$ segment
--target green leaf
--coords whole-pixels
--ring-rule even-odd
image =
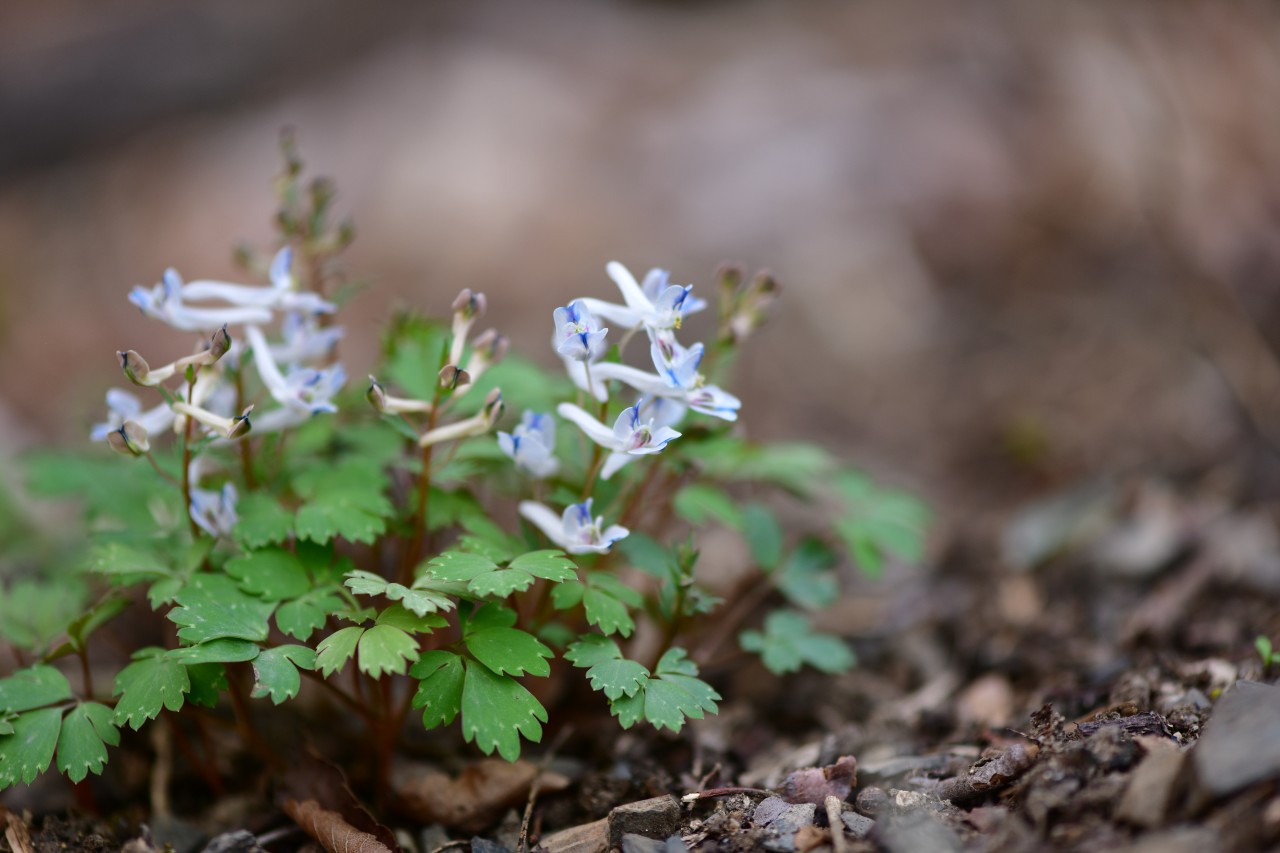
[[[546,659],[554,656],[552,650],[526,632],[510,627],[487,627],[465,634],[464,638],[468,651],[478,660],[497,674],[518,675],[527,673],[536,676],[546,676],[550,674],[550,666]]]
[[[52,666],[38,664],[19,671],[8,677],[0,680],[0,711],[21,712],[47,705],[72,699],[71,688],[65,676]]]
[[[743,512],[744,525],[743,532],[754,559],[759,566],[767,571],[776,568],[781,558],[784,540],[783,532],[774,514],[767,508],[758,504],[753,504],[746,507]]]
[[[216,706],[220,693],[228,688],[228,684],[224,667],[218,663],[202,663],[187,666],[186,671],[191,686],[186,695],[186,703],[211,708]]]
[[[298,509],[296,520],[297,536],[320,543],[326,543],[338,536],[353,542],[372,544],[385,529],[385,520],[360,508],[340,505],[332,502],[325,503],[318,502],[306,504]]]
[[[681,648],[673,647],[663,655],[653,673],[635,692],[628,694],[624,691],[618,698],[611,697],[611,711],[618,719],[623,728],[628,728],[643,718],[656,727],[680,731],[686,719],[701,719],[706,713],[716,713],[719,694],[698,677],[698,669]]]
[[[440,554],[428,562],[426,569],[430,576],[440,580],[451,581],[469,582],[477,577],[497,571],[497,563],[483,555],[453,551]]]
[[[193,665],[207,663],[240,662],[252,660],[262,651],[256,643],[238,639],[222,638],[195,645],[171,650],[165,654],[167,658],[185,665]]]
[[[693,484],[681,489],[673,498],[673,508],[678,515],[694,527],[699,527],[705,524],[709,519],[713,519],[733,529],[741,529],[744,523],[743,514],[731,497],[720,488],[707,484]]]
[[[306,641],[314,631],[322,627],[330,615],[343,608],[346,603],[337,593],[337,586],[329,586],[315,589],[292,601],[281,604],[275,614],[276,623],[281,631],[301,641]]]
[[[70,623],[67,628],[67,634],[73,648],[82,651],[86,646],[86,640],[99,628],[128,608],[131,602],[129,598],[118,594],[112,594],[98,601],[87,611]]]
[[[763,664],[776,675],[796,671],[806,664],[826,673],[838,673],[848,670],[855,662],[855,657],[845,642],[834,636],[814,632],[804,615],[792,611],[775,611],[766,618],[764,632],[750,630],[740,633],[740,643],[743,649],[760,654]]]
[[[361,570],[348,572],[345,584],[354,593],[366,595],[383,595],[391,601],[401,601],[406,608],[421,616],[437,611],[454,609],[455,605],[452,599],[445,593],[437,589],[430,588],[430,578],[421,579],[411,588],[389,581],[374,573]],[[419,589],[419,582],[424,588]]]
[[[191,683],[185,666],[166,657],[163,649],[149,647],[134,653],[134,661],[116,675],[114,694],[120,696],[114,711],[114,719],[117,724],[126,724],[136,731],[146,721],[155,718],[163,707],[175,712],[182,707],[185,694],[191,689]]]
[[[554,607],[558,610],[563,610],[571,608],[579,604],[583,599],[586,587],[580,581],[568,581],[558,585],[551,590],[551,599]]]
[[[314,670],[317,664],[317,653],[308,647],[297,645],[284,645],[265,650],[254,659],[253,665],[255,684],[251,694],[253,698],[269,697],[274,704],[278,705],[298,694],[301,684],[299,669]]]
[[[836,563],[836,556],[827,545],[815,537],[808,537],[790,554],[774,576],[775,585],[792,604],[812,610],[816,610],[831,606],[839,599],[838,579],[832,570]]]
[[[931,514],[925,505],[906,493],[877,487],[865,476],[852,472],[845,472],[836,478],[836,489],[845,502],[845,513],[835,522],[834,529],[843,540],[850,554],[864,572],[874,576],[881,572],[885,556],[891,556],[908,563],[917,563],[922,559]]]
[[[585,613],[588,623],[597,627],[606,635],[617,633],[628,638],[634,630],[634,622],[628,613],[626,605],[611,592],[594,585],[586,588],[582,598]]]
[[[423,709],[423,722],[426,729],[451,723],[461,709],[465,672],[462,657],[452,652],[433,650],[423,654],[410,670],[410,675],[421,680],[413,700],[413,707]]]
[[[195,575],[188,584],[175,598],[179,606],[169,612],[168,618],[181,627],[178,633],[179,638],[191,644],[218,638],[229,637],[264,642],[269,632],[268,621],[275,607],[274,602],[266,602],[241,590],[230,577],[204,573]]]
[[[385,673],[404,674],[408,665],[418,658],[418,641],[402,629],[388,625],[376,625],[364,631],[359,640],[359,650],[358,665],[360,670],[376,678]]]
[[[94,548],[89,559],[89,568],[93,571],[110,576],[119,576],[139,580],[166,577],[172,574],[173,567],[151,550],[141,548],[119,541],[109,541]]]
[[[562,551],[554,549],[529,552],[517,557],[508,564],[508,570],[524,572],[535,577],[554,582],[560,582],[577,579],[577,568],[571,559]]]
[[[256,549],[286,541],[293,534],[294,513],[284,508],[273,496],[260,492],[253,492],[240,497],[236,507],[238,519],[232,532],[237,542],[246,549]]]
[[[0,738],[0,788],[10,787],[20,782],[29,784],[50,766],[59,737],[63,712],[61,708],[52,707],[27,712],[19,716],[13,723],[14,733]]]
[[[759,481],[773,484],[798,495],[805,496],[813,492],[816,484],[823,483],[833,467],[833,460],[827,452],[812,444],[802,443],[751,444],[733,436],[722,435],[715,438],[677,447],[678,452],[690,455],[710,477],[727,481]]]
[[[632,565],[653,576],[665,581],[675,580],[679,573],[679,565],[672,552],[644,533],[633,532],[628,536],[616,544]]]
[[[419,615],[400,604],[393,604],[379,613],[375,620],[376,624],[397,628],[410,633],[418,632],[429,633],[438,628],[445,627],[449,624],[446,618],[436,613],[430,613]]]
[[[63,576],[37,580],[25,579],[12,582],[8,587],[0,586],[0,636],[19,648],[39,653],[65,632],[84,611],[87,591],[81,578]]]
[[[355,654],[357,645],[366,629],[356,626],[351,626],[339,630],[322,640],[317,647],[317,667],[326,678],[343,668],[348,660]]]
[[[609,700],[616,700],[626,696],[634,696],[644,688],[650,674],[647,668],[637,662],[625,659],[615,641],[599,635],[587,635],[570,645],[564,657],[579,668],[587,668],[587,676],[593,689],[604,693]]]
[[[264,548],[227,561],[225,571],[236,580],[244,591],[267,601],[278,601],[295,598],[311,590],[311,581],[301,562],[290,552],[280,548]]]
[[[117,746],[121,740],[118,730],[112,719],[112,710],[101,704],[85,701],[71,711],[62,720],[61,732],[57,741],[57,767],[74,783],[81,782],[89,773],[100,774],[107,761],[107,746]]]
[[[540,724],[548,721],[547,713],[538,700],[513,678],[495,674],[483,665],[467,664],[461,700],[462,727],[465,739],[476,744],[485,754],[492,754],[496,750],[505,760],[513,762],[520,756],[520,737],[535,743],[541,741],[542,729]]]

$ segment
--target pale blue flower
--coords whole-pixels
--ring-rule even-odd
[[[306,314],[292,310],[284,316],[281,325],[282,344],[270,344],[270,352],[275,362],[291,365],[302,364],[328,357],[339,340],[343,339],[345,332],[342,326],[321,327],[315,314]]]
[[[311,292],[297,292],[296,279],[292,274],[292,249],[284,246],[274,257],[270,270],[271,285],[266,287],[230,283],[212,280],[200,280],[189,282],[182,287],[182,299],[193,301],[219,300],[238,307],[309,313],[334,313],[336,305]]]
[[[229,536],[238,519],[236,509],[238,498],[237,490],[231,482],[227,482],[220,491],[214,491],[195,488],[191,489],[189,512],[192,519],[199,527],[215,538]]]
[[[625,305],[592,298],[582,299],[588,310],[621,327],[632,329],[643,326],[651,333],[669,335],[672,330],[681,328],[685,314],[705,308],[706,303],[691,296],[692,285],[669,285],[669,273],[660,269],[652,269],[646,277],[644,285],[639,284],[627,268],[620,263],[613,261],[606,265],[606,270],[621,292]]]
[[[271,312],[265,308],[256,306],[204,307],[187,306],[184,301],[184,284],[176,270],[169,268],[165,273],[162,282],[149,289],[135,285],[128,297],[144,314],[160,320],[177,329],[187,331],[214,331],[228,324],[265,323],[271,320]]]
[[[555,420],[550,415],[526,410],[523,414],[521,423],[515,427],[512,433],[498,432],[497,439],[501,451],[513,460],[516,467],[539,479],[554,475],[559,470],[559,460],[554,456],[555,444]]]
[[[653,347],[659,373],[649,373],[628,365],[605,363],[593,367],[592,378],[603,380],[615,379],[624,383],[643,394],[669,398],[698,412],[730,421],[736,421],[741,404],[738,398],[714,385],[706,384],[703,376],[695,371],[701,356],[700,344],[687,350],[674,343],[671,360],[664,359],[658,346]]]
[[[630,456],[649,455],[661,452],[671,440],[678,438],[681,434],[668,426],[658,426],[651,417],[647,419],[641,417],[639,403],[622,411],[611,430],[575,404],[563,403],[556,408],[561,416],[577,425],[589,439],[608,450],[614,455]],[[601,472],[602,479],[608,479],[622,463],[607,464],[613,460],[612,455]]]
[[[90,438],[94,441],[106,440],[109,434],[117,430],[127,421],[133,421],[143,428],[149,435],[156,435],[171,427],[175,416],[169,405],[163,403],[144,411],[141,402],[137,396],[123,389],[113,388],[106,393],[106,401],[108,409],[107,420],[93,426]]]
[[[640,418],[646,419],[655,432],[677,425],[687,412],[688,407],[671,397],[657,397],[645,394],[636,405]],[[630,453],[614,451],[610,453],[603,466],[600,475],[602,479],[607,479],[637,456]]]
[[[336,412],[336,406],[330,401],[345,382],[345,372],[341,364],[335,364],[325,369],[293,367],[286,376],[281,372],[260,329],[253,325],[245,327],[245,338],[252,349],[255,366],[264,385],[273,398],[284,407],[311,414]]]
[[[602,354],[604,341],[608,329],[601,327],[598,321],[584,304],[585,300],[572,301],[568,306],[555,309],[553,316],[556,328],[554,341],[557,352],[566,357],[581,362],[595,361]]]
[[[532,501],[524,501],[519,506],[519,513],[538,528],[556,545],[566,552],[572,554],[601,553],[609,551],[614,543],[629,535],[628,529],[619,525],[604,526],[602,517],[593,518],[591,514],[592,499],[587,499],[584,503],[569,505],[560,516],[544,504]]]

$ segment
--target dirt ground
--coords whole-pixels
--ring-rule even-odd
[[[111,353],[145,329],[123,294],[169,266],[231,278],[230,245],[267,235],[277,129],[296,124],[311,162],[336,179],[360,232],[349,266],[377,283],[349,310],[351,375],[366,373],[380,321],[396,303],[442,307],[462,285],[488,292],[494,319],[526,353],[544,350],[547,329],[523,320],[602,282],[604,262],[661,263],[699,284],[725,256],[775,268],[786,288],[776,316],[744,363],[744,423],[752,435],[809,438],[926,497],[940,518],[927,561],[872,582],[844,566],[848,593],[822,626],[848,639],[860,663],[842,677],[806,672],[780,681],[752,667],[724,666],[708,675],[726,699],[719,714],[675,736],[618,732],[602,713],[563,717],[517,769],[497,769],[431,740],[409,744],[399,784],[434,779],[419,799],[449,806],[428,815],[403,803],[362,815],[333,769],[314,769],[323,815],[285,813],[296,780],[266,780],[252,759],[218,741],[225,784],[197,777],[165,735],[127,739],[104,779],[70,790],[57,778],[5,795],[0,851],[163,849],[182,853],[317,849],[299,825],[320,819],[339,850],[518,849],[581,853],[617,842],[626,851],[1183,851],[1280,849],[1280,696],[1254,639],[1280,640],[1280,238],[1280,130],[1268,111],[1280,95],[1279,14],[1264,4],[1097,4],[1057,10],[990,3],[943,15],[937,3],[814,3],[786,13],[771,2],[548,4],[541,14],[511,2],[349,19],[336,4],[194,3],[183,9],[133,0],[109,20],[83,16],[80,3],[15,3],[0,11],[0,125],[26,129],[0,140],[0,362],[0,479],[16,484],[18,454],[43,442],[81,443],[116,372]],[[334,756],[358,780],[368,756]],[[350,722],[330,716],[312,734],[341,733]]]

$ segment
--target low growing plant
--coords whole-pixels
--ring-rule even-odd
[[[278,705],[298,696],[305,680],[362,720],[384,775],[410,713],[428,729],[455,724],[483,752],[515,760],[524,741],[540,741],[549,712],[529,683],[581,674],[623,729],[644,723],[673,731],[716,710],[720,698],[702,669],[733,658],[734,643],[779,675],[807,666],[838,673],[855,663],[846,641],[814,630],[810,615],[836,601],[841,553],[874,574],[886,558],[918,559],[927,515],[914,498],[880,488],[809,443],[754,443],[739,424],[740,401],[721,386],[778,289],[770,276],[724,267],[717,275],[714,339],[684,344],[685,318],[711,311],[709,303],[656,268],[638,282],[620,263],[607,265],[622,302],[587,295],[548,312],[563,370],[549,371],[511,355],[497,331],[475,332],[486,297],[463,289],[443,320],[402,312],[391,321],[369,383],[351,383],[337,356],[344,288],[337,260],[354,232],[332,218],[333,189],[323,180],[304,185],[297,156],[290,149],[280,185],[279,247],[270,260],[243,251],[246,267],[268,278],[265,286],[183,279],[171,269],[154,288],[136,287],[128,297],[147,316],[200,339],[196,353],[153,368],[154,346],[120,351],[121,372],[135,387],[107,392],[108,416],[91,435],[126,457],[54,451],[30,459],[29,484],[36,495],[79,498],[89,530],[83,547],[26,538],[4,558],[9,579],[0,590],[0,634],[19,666],[0,682],[0,789],[33,780],[53,764],[73,782],[102,771],[120,731],[193,709],[233,718],[248,748],[270,749],[253,730],[253,702]],[[712,525],[731,530],[744,541],[756,574],[722,602],[699,578],[699,536]],[[104,627],[125,617],[138,646],[109,679],[93,676],[118,656],[99,642]],[[780,506],[811,526],[789,533],[774,514]]]

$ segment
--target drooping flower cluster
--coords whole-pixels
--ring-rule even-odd
[[[167,430],[184,433],[190,420],[221,441],[238,440],[252,431],[273,433],[299,424],[315,414],[337,411],[332,401],[347,379],[341,363],[324,364],[344,332],[340,326],[327,325],[323,318],[336,312],[336,305],[316,293],[301,290],[293,270],[292,250],[285,246],[270,263],[268,287],[207,280],[185,282],[175,269],[166,270],[161,282],[150,288],[136,286],[128,297],[143,313],[179,330],[212,335],[194,354],[154,368],[134,349],[117,353],[125,376],[136,386],[158,388],[167,400],[147,410],[135,394],[115,387],[107,392],[108,418],[91,430],[93,440],[107,440],[116,450],[138,456],[149,452],[151,438]],[[229,483],[216,493],[198,487],[209,466],[192,463],[187,474],[190,485],[190,514],[194,523],[214,536],[226,534],[235,520],[236,490]],[[244,369],[251,363],[269,400],[254,403],[242,398]],[[278,323],[279,341],[269,341],[266,329]],[[177,379],[175,387],[164,386]]]
[[[675,339],[686,315],[705,309],[707,302],[692,295],[692,286],[672,284],[667,270],[651,269],[641,284],[621,263],[610,262],[605,269],[622,293],[622,304],[584,297],[554,310],[553,344],[575,386],[601,404],[601,418],[607,410],[611,381],[617,381],[638,393],[638,399],[619,414],[611,428],[577,404],[561,403],[556,413],[575,426],[607,455],[590,473],[606,480],[635,458],[659,453],[681,434],[674,428],[689,410],[734,422],[741,402],[728,392],[708,383],[698,370],[705,352],[702,343],[684,347]],[[617,524],[602,530],[603,519],[591,519],[590,500],[568,506],[561,515],[543,504],[525,500],[519,512],[569,553],[603,552],[629,532]],[[554,433],[548,414],[527,412],[513,434],[499,433],[499,445],[521,470],[537,478],[552,476],[559,469],[554,454]],[[640,330],[647,336],[653,372],[620,363],[602,362],[606,338],[613,327],[622,332],[621,348]]]

